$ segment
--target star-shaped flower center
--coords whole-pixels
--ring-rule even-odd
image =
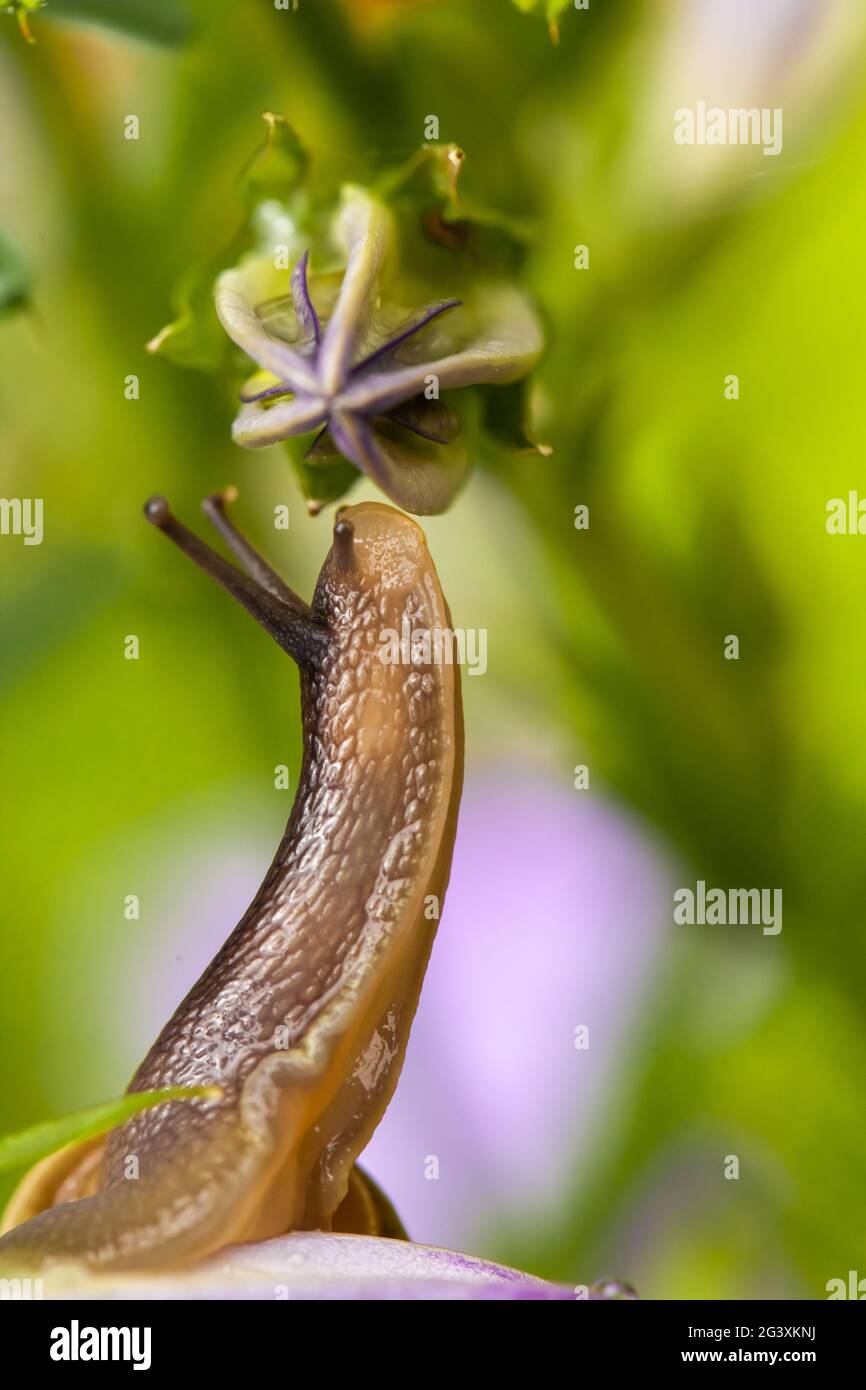
[[[461,305],[458,299],[439,301],[418,311],[398,332],[353,365],[328,347],[328,333],[333,330],[333,318],[323,338],[319,319],[308,291],[307,272],[309,253],[305,252],[295,267],[291,282],[293,305],[309,348],[303,355],[295,348],[296,363],[283,369],[283,382],[243,398],[249,403],[283,401],[290,407],[281,418],[281,433],[292,436],[322,426],[309,452],[309,457],[322,457],[329,444],[380,482],[384,482],[380,456],[369,420],[380,417],[414,432],[418,437],[447,445],[458,431],[457,418],[438,399],[438,380],[432,372],[429,379],[420,384],[417,371],[394,364],[394,354],[406,342],[442,314]],[[419,393],[419,384],[434,395]]]

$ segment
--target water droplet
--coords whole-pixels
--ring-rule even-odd
[[[638,1300],[638,1295],[635,1289],[625,1281],[604,1277],[593,1282],[589,1288],[590,1296],[603,1299]]]

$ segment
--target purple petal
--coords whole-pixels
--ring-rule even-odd
[[[334,441],[341,452],[372,479],[398,507],[417,515],[430,515],[443,511],[453,499],[464,480],[468,463],[464,449],[457,443],[442,445],[405,434],[401,439],[390,439],[372,427],[363,416],[337,411],[330,416],[329,428]]]
[[[385,356],[393,353],[400,345],[419,332],[431,322],[445,312],[461,305],[462,301],[454,299],[439,302],[429,306],[410,319],[404,327],[393,337],[355,365],[352,369],[351,375],[355,375]]]
[[[326,406],[321,397],[298,395],[268,406],[256,401],[243,404],[233,424],[233,437],[236,443],[249,448],[262,448],[291,436],[305,433],[316,428],[324,422],[326,414]]]
[[[319,351],[319,373],[323,389],[329,394],[336,392],[342,384],[350,364],[360,322],[369,302],[388,239],[389,219],[384,207],[358,187],[350,186],[344,190],[343,203],[337,218],[337,240],[346,248],[347,262],[336,303],[324,332]]]
[[[246,296],[244,277],[239,271],[227,271],[218,279],[215,294],[215,303],[218,317],[229,336],[259,366],[290,386],[292,390],[312,392],[316,390],[316,381],[308,365],[301,356],[285,343],[270,334]]]
[[[544,344],[541,325],[534,311],[521,293],[510,287],[498,287],[480,295],[481,305],[461,318],[461,333],[455,336],[455,350],[429,360],[408,364],[395,363],[379,370],[352,375],[341,395],[341,400],[346,409],[368,414],[385,413],[405,400],[424,392],[430,379],[435,379],[440,390],[478,384],[505,384],[523,377],[536,362]]]
[[[241,392],[240,399],[245,403],[253,403],[278,397],[292,394],[292,389],[286,383],[281,383],[256,393],[248,395]]]
[[[374,1301],[575,1300],[575,1290],[568,1286],[554,1285],[502,1265],[446,1250],[383,1238],[299,1232],[263,1242],[230,1247],[191,1269],[149,1277],[117,1276],[98,1278],[69,1269],[46,1278],[46,1297],[137,1299],[222,1299],[314,1301]]]
[[[329,418],[327,431],[336,449],[347,459],[360,469],[367,472],[362,441],[358,427],[358,422],[347,416],[343,416],[340,412],[333,412]]]
[[[305,338],[311,338],[317,346],[321,340],[321,335],[319,319],[309,294],[307,278],[309,251],[305,251],[293,270],[291,277],[291,288],[295,310],[302,327]]]

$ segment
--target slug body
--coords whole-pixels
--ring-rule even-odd
[[[73,1146],[36,1167],[14,1200],[0,1248],[0,1261],[39,1268],[54,1261],[77,1261],[97,1270],[158,1269],[194,1262],[226,1244],[270,1237],[294,1229],[329,1228],[359,1170],[352,1167],[379,1120],[396,1085],[449,874],[462,779],[462,720],[458,668],[451,660],[383,661],[383,631],[425,630],[451,633],[450,617],[422,532],[408,517],[383,504],[343,508],[310,607],[292,592],[227,519],[224,497],[213,497],[204,508],[240,560],[244,574],[177,522],[161,498],[149,502],[146,515],[243,604],[299,664],[305,749],[299,787],[277,856],[247,912],[159,1036],[130,1084],[131,1092],[171,1085],[221,1087],[220,1099],[177,1102],[141,1112],[104,1140]]]

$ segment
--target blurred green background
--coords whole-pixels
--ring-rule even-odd
[[[0,16],[0,284],[30,298],[0,320],[2,495],[45,498],[45,543],[0,537],[3,930],[0,934],[0,1133],[118,1094],[151,1039],[124,1011],[140,984],[141,934],[208,853],[218,858],[247,843],[266,866],[288,807],[272,767],[300,759],[295,680],[281,654],[165,548],[140,518],[143,499],[161,490],[193,525],[202,495],[233,480],[242,492],[237,514],[301,592],[309,591],[327,545],[328,519],[309,520],[281,450],[246,455],[229,442],[232,405],[224,382],[146,355],[143,344],[168,320],[178,277],[228,244],[242,217],[234,179],[261,136],[261,111],[282,111],[301,133],[325,179],[362,181],[419,145],[428,113],[466,150],[465,189],[538,225],[525,276],[549,328],[549,346],[534,387],[537,430],[554,454],[487,457],[450,514],[424,524],[458,625],[488,627],[497,656],[485,681],[466,681],[469,773],[520,751],[565,790],[579,761],[591,767],[591,791],[633,823],[680,883],[784,889],[784,931],[774,938],[747,927],[666,930],[646,996],[617,1023],[629,1042],[573,1169],[539,1221],[476,1216],[466,1243],[545,1275],[577,1281],[609,1272],[633,1279],[644,1297],[823,1296],[827,1280],[866,1267],[866,869],[865,539],[826,534],[826,502],[863,486],[866,146],[862,27],[858,3],[657,3],[623,0],[562,12],[558,45],[541,17],[499,0],[380,4],[309,0],[286,12],[263,0],[55,2],[32,17],[36,46],[25,46],[11,17]],[[675,145],[672,112],[697,101],[784,109],[784,152]],[[291,532],[270,534],[274,505],[291,506]],[[141,895],[142,921],[124,920],[126,894]],[[123,118],[139,115],[141,139],[123,140]],[[740,1155],[739,1182],[721,1176],[728,1153]],[[590,506],[590,530],[574,530],[574,506]],[[722,658],[728,633],[740,636],[739,662]],[[126,634],[140,637],[140,660],[123,659]],[[140,399],[124,398],[126,375],[140,376]],[[589,269],[574,269],[575,245],[589,246]],[[739,400],[725,398],[728,374],[739,376]]]

